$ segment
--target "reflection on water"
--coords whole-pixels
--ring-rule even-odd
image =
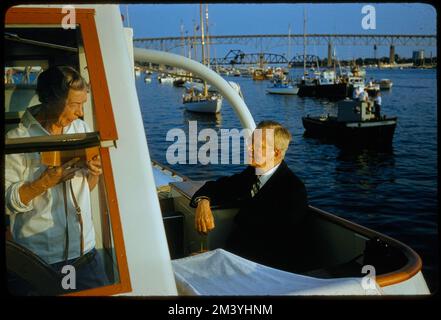
[[[375,189],[385,183],[395,183],[395,172],[394,168],[395,164],[393,149],[386,151],[380,151],[369,149],[355,150],[348,150],[342,149],[339,153],[336,159],[335,175],[334,176],[336,184],[346,187],[352,187],[354,191],[358,189],[359,192],[363,192]]]

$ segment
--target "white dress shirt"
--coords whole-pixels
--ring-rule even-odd
[[[48,168],[41,163],[40,153],[22,153],[5,155],[5,200],[6,212],[10,218],[10,226],[13,239],[19,244],[29,249],[50,264],[56,263],[64,260],[66,219],[63,195],[63,188],[61,183],[49,189],[32,200],[26,205],[21,202],[18,190],[24,184],[35,180]],[[71,180],[74,193],[81,210],[83,222],[84,254],[95,247],[95,235],[91,213],[90,193],[87,178],[87,170],[79,170]],[[23,116],[18,128],[12,130],[7,133],[6,138],[14,138],[50,135],[33,116],[40,106],[28,108]],[[68,259],[73,259],[80,256],[80,229],[68,184],[67,185],[67,196],[69,239],[69,246]],[[85,133],[92,131],[84,121],[77,119],[63,129],[63,134]]]
[[[258,177],[259,176],[260,185],[260,189],[262,188],[264,184],[268,181],[280,165],[280,163],[274,167],[270,169],[265,172],[260,168],[256,168],[255,173]]]

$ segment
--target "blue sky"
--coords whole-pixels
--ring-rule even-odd
[[[432,6],[425,4],[373,4],[376,10],[376,30],[363,30],[361,23],[363,16],[361,9],[367,3],[359,4],[279,4],[273,3],[267,4],[209,4],[210,33],[217,35],[242,34],[264,34],[287,33],[289,24],[293,34],[303,33],[303,11],[306,6],[307,18],[307,33],[396,34],[436,34],[436,11]],[[186,31],[193,33],[193,21],[199,23],[199,4],[137,4],[128,6],[130,25],[134,30],[135,38],[150,37],[180,36],[180,27],[182,22]],[[357,47],[342,46],[336,48],[337,56],[342,59],[362,56],[373,57],[373,48],[361,46]],[[425,49],[427,57],[431,52],[436,56],[436,47],[404,47],[396,46],[396,53],[402,56],[410,57],[413,50]],[[236,45],[229,47],[216,47],[216,56],[225,56],[229,49],[241,49],[246,52],[254,52],[258,49],[251,47],[241,47]],[[323,57],[328,49],[324,46],[311,47],[307,50],[313,54],[317,54]],[[388,56],[389,47],[378,47],[377,56]],[[286,46],[263,51],[280,53],[288,51]],[[300,53],[302,48],[292,46],[291,53]],[[126,5],[120,5],[122,14],[126,16]]]

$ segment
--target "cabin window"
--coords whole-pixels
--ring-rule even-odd
[[[93,22],[93,10],[77,9],[77,28],[65,29],[53,22],[58,21],[62,10],[45,8],[20,11],[20,7],[8,12],[5,30],[5,164],[5,184],[6,238],[11,241],[7,253],[7,263],[10,289],[12,294],[110,294],[127,292],[130,288],[109,152],[109,148],[113,147],[117,137],[97,38],[93,39],[90,28],[96,28]],[[85,89],[76,90],[82,94],[66,98],[66,103],[56,112],[41,100],[36,90],[38,78],[44,71],[53,66],[69,66],[79,72],[87,85]],[[80,159],[64,171],[72,173],[65,181],[52,179],[48,188],[41,178],[50,176],[50,172],[75,158]],[[102,173],[97,180],[88,168],[87,161],[95,161],[101,160]],[[57,116],[63,128],[61,132],[55,131],[51,125]],[[37,24],[27,25],[35,16],[35,11],[40,11]],[[69,268],[62,269],[67,258]],[[61,121],[64,110],[70,110]],[[47,24],[41,21],[42,17],[47,17]],[[28,264],[28,268],[22,268],[24,261]],[[82,107],[82,112],[75,111]]]

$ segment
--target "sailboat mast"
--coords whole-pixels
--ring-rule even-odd
[[[182,19],[181,18],[180,25],[181,42],[181,55],[184,56],[185,56],[185,48],[184,31],[184,27]]]
[[[210,67],[210,49],[209,32],[209,26],[208,9],[208,4],[206,4],[205,12],[206,30],[206,41],[207,39],[206,53],[207,67],[211,68]]]
[[[291,53],[291,24],[289,24],[288,31],[288,48],[287,57],[288,63],[288,67],[289,69],[289,64]]]
[[[303,25],[304,33],[304,50],[303,57],[304,71],[304,75],[306,75],[306,8],[304,8],[304,27]]]
[[[194,52],[194,60],[198,61],[197,54],[197,39],[196,41],[197,35],[197,25],[195,21],[193,19],[193,45],[192,45]]]
[[[206,65],[205,64],[205,47],[204,28],[203,13],[202,2],[200,5],[200,17],[201,35],[201,42],[202,48],[201,52],[202,56],[202,64]],[[208,91],[207,86],[205,80],[204,83],[204,96],[206,96],[208,95]]]

